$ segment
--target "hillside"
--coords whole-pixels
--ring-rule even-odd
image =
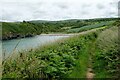
[[[74,29],[76,29],[80,28],[80,29],[79,31],[75,31],[75,32],[79,32],[90,29],[96,28],[96,27],[90,28],[85,28],[87,27],[86,26],[90,27],[87,25],[91,25],[92,26],[97,24],[100,26],[97,26],[100,27],[106,26],[110,24],[111,26],[112,24],[110,23],[114,23],[117,19],[118,21],[118,18],[104,18],[102,19],[96,19],[80,20],[75,19],[71,20],[55,21],[45,21],[39,20],[35,21],[31,21],[15,22],[2,22],[2,39],[5,40],[13,39],[18,38],[30,37],[44,33],[63,33],[74,32]],[[81,29],[82,28],[84,28],[86,29],[82,29]],[[103,21],[105,22],[103,23],[102,23]],[[103,24],[101,25],[98,24],[102,24],[101,23]],[[107,22],[108,24],[106,24]]]

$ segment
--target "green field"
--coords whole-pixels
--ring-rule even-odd
[[[103,21],[105,22],[96,23],[91,25],[85,26],[79,28],[71,29],[66,32],[70,33],[76,33],[88,30],[96,28],[105,27],[107,27],[115,22],[116,21]]]

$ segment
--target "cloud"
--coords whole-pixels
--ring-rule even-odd
[[[118,0],[88,0],[90,1],[86,0],[23,0],[2,0],[0,4],[1,9],[2,13],[2,20],[13,21],[31,20],[40,20],[38,19],[47,20],[54,20],[71,19],[77,19],[90,18],[94,18],[111,17],[116,17],[118,12],[117,3],[118,5]]]
[[[104,9],[105,7],[105,5],[99,4],[97,4],[97,8],[100,9]]]

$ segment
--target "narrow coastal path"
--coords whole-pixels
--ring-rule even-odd
[[[93,65],[92,67],[93,63],[92,65],[93,59],[92,58],[95,51],[95,39],[93,42],[92,41],[90,45],[94,45],[93,46],[92,48],[91,46],[89,52],[90,50],[89,55],[89,57],[88,62],[89,60],[88,67],[86,75],[87,80],[93,80],[93,79],[95,75],[93,69]]]

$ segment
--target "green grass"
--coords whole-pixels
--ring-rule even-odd
[[[89,55],[87,51],[89,50],[84,49],[86,50],[82,49],[84,50],[80,52],[82,54],[79,55],[79,59],[75,62],[76,64],[75,69],[74,67],[73,72],[68,76],[71,78],[85,78],[86,76],[86,74],[88,66],[88,61]]]

